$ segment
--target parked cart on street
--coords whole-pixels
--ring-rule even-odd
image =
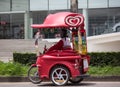
[[[47,49],[45,49],[43,54],[37,56],[36,64],[32,64],[28,72],[28,77],[30,81],[36,84],[47,79],[47,80],[51,80],[54,84],[59,86],[66,85],[68,82],[69,81],[74,84],[77,83],[81,82],[84,78],[88,76],[86,73],[87,73],[89,66],[90,58],[88,54],[87,53],[87,45],[86,36],[86,32],[84,28],[84,18],[82,14],[69,12],[60,12],[53,14],[49,14],[46,18],[43,24],[36,24],[30,25],[33,27],[31,28],[43,29],[55,29],[53,28],[60,29],[61,31],[61,40],[54,44],[54,45]],[[71,35],[68,35],[68,31],[69,33]],[[70,36],[72,37],[69,37]]]

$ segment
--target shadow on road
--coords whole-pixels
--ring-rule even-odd
[[[68,87],[72,86],[72,87],[76,86],[80,87],[78,86],[89,86],[87,87],[95,85],[97,83],[84,82],[82,83],[75,84],[69,83],[68,83],[65,87],[70,86]],[[45,86],[46,86],[49,87],[47,86],[52,87],[57,87],[53,85],[55,84],[51,83],[43,83],[45,84],[38,85],[38,87]],[[65,86],[58,86],[60,87],[64,87]]]

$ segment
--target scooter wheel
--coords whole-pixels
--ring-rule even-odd
[[[35,66],[31,66],[28,71],[28,77],[31,82],[35,84],[38,84],[42,81],[39,76],[38,72],[38,68]]]
[[[55,85],[61,86],[66,85],[70,77],[70,73],[68,69],[66,67],[62,66],[57,66],[53,68],[51,72],[50,77],[52,81]]]

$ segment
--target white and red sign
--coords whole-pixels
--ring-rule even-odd
[[[77,16],[67,16],[65,19],[65,23],[70,26],[74,26],[72,27],[77,26],[78,26],[82,24],[84,21],[84,20],[83,16],[79,15],[75,15]]]

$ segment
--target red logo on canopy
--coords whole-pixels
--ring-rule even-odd
[[[65,23],[70,26],[74,26],[72,27],[77,26],[78,26],[82,24],[83,22],[83,17],[80,15],[76,15],[78,16],[67,16],[65,19]]]

